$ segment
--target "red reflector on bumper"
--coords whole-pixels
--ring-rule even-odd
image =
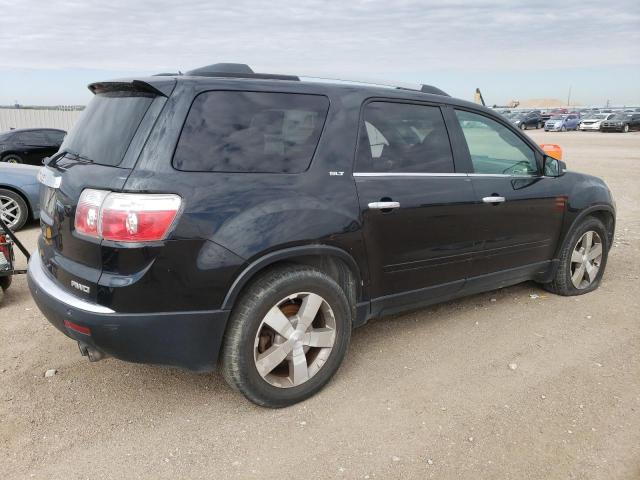
[[[64,320],[64,325],[68,328],[75,331],[85,335],[91,335],[91,333],[90,328],[81,326],[67,320]]]

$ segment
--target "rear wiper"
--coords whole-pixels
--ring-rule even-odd
[[[59,158],[63,156],[71,159],[72,160],[78,160],[87,163],[94,163],[93,160],[92,160],[77,153],[72,151],[67,150],[62,152],[61,151],[61,155],[55,158]]]

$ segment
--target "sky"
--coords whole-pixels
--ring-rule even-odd
[[[571,103],[590,105],[640,105],[640,1],[540,0],[522,2],[518,0],[439,1],[317,0],[260,1],[240,0],[108,0],[0,0],[0,104],[86,104],[92,96],[85,86],[92,81],[188,70],[217,62],[247,63],[257,72],[435,85],[456,97],[472,99],[476,87],[480,88],[487,104],[503,104],[513,99],[554,98],[566,100],[571,88]]]

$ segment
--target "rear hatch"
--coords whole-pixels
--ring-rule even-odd
[[[120,191],[124,185],[166,99],[164,93],[144,81],[95,83],[89,87],[95,95],[72,130],[67,136],[59,151],[40,172],[41,192],[41,224],[42,234],[39,240],[39,250],[44,266],[60,285],[74,294],[93,302],[97,301],[97,285],[102,271],[103,257],[100,240],[84,237],[74,230],[74,221],[78,200],[83,190],[88,188],[101,190]],[[163,85],[167,85],[167,79],[162,79]]]

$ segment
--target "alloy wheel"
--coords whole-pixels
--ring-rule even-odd
[[[0,195],[0,215],[2,219],[7,225],[11,230],[17,225],[20,220],[21,216],[20,206],[14,199],[4,195]]]
[[[254,360],[257,371],[264,380],[275,387],[288,388],[301,385],[317,374],[327,361],[333,349],[336,338],[336,320],[330,305],[319,295],[307,292],[299,292],[285,298],[272,307],[264,317],[257,331],[254,344]]]
[[[603,246],[601,238],[597,232],[593,231],[586,231],[580,238],[575,246],[571,256],[571,269],[570,267],[571,280],[575,288],[582,290],[590,286],[596,280],[601,265],[603,250]]]

